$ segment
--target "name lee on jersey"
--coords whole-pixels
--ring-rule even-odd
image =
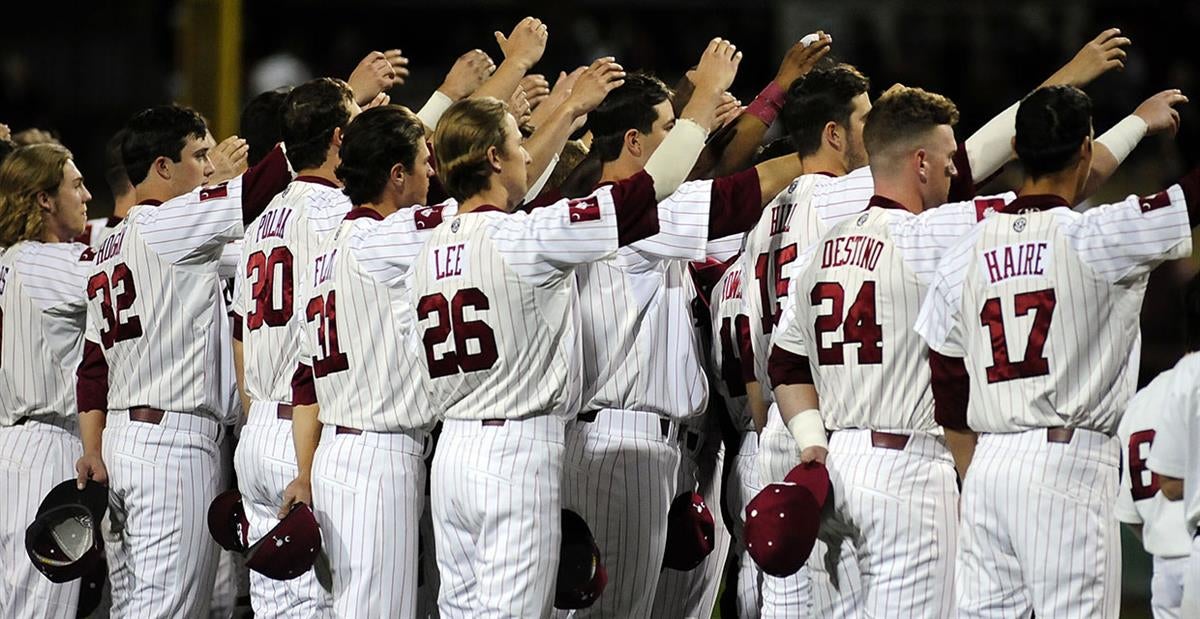
[[[440,280],[453,277],[462,277],[465,273],[467,249],[467,243],[457,243],[435,248],[429,253],[431,271],[435,280]]]

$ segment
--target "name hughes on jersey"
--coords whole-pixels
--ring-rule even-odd
[[[994,284],[1015,277],[1041,276],[1045,274],[1045,268],[1049,260],[1049,249],[1047,241],[1035,241],[1009,245],[1006,245],[983,251],[982,256],[989,283]]]
[[[862,235],[851,235],[831,238],[825,241],[822,250],[822,269],[850,265],[870,271],[874,271],[878,263],[884,247],[884,241],[873,237]]]

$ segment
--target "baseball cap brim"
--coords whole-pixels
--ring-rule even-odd
[[[275,580],[292,580],[310,571],[321,549],[321,539],[318,525],[310,506],[298,502],[285,517],[269,532],[251,546],[245,554],[245,563],[246,567]]]

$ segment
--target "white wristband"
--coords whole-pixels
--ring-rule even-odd
[[[802,450],[813,446],[828,447],[826,430],[819,409],[808,409],[797,414],[787,421],[787,428]]]
[[[1015,134],[1015,121],[1019,103],[1011,106],[996,116],[968,138],[964,144],[974,182],[981,182],[992,175],[1013,157],[1012,140]]]
[[[690,119],[682,118],[677,120],[675,125],[645,165],[645,170],[653,180],[657,200],[662,200],[669,196],[684,182],[694,166],[705,144],[708,133],[697,123]]]
[[[418,113],[418,117],[430,131],[433,131],[441,117],[445,112],[454,102],[449,96],[436,89]]]
[[[542,174],[534,183],[522,200],[521,204],[526,204],[533,201],[542,191],[555,169],[559,161],[559,154],[555,154],[551,161]]]
[[[1129,115],[1115,125],[1094,141],[1105,146],[1117,160],[1118,164],[1122,163],[1147,133],[1148,127],[1143,119],[1135,115]]]

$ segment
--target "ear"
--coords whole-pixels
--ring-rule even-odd
[[[55,202],[49,193],[45,191],[40,191],[36,194],[35,198],[39,208],[47,214],[52,214],[55,209]]]
[[[151,173],[156,174],[163,180],[171,180],[173,171],[173,162],[167,157],[160,156],[155,159],[151,166]]]
[[[333,131],[331,143],[331,146],[336,149],[340,149],[343,139],[343,131],[341,127],[336,127]]]
[[[389,180],[397,189],[402,188],[404,183],[405,169],[401,163],[396,163],[391,168],[389,172]]]
[[[624,135],[624,148],[630,152],[634,157],[640,157],[642,153],[642,147],[640,141],[640,132],[635,129],[629,129]]]
[[[921,183],[924,184],[928,182],[930,174],[930,165],[928,159],[928,154],[926,150],[922,148],[916,150],[914,154],[914,160],[918,177]]]
[[[844,150],[844,145],[842,131],[841,127],[833,121],[828,121],[823,129],[822,140],[836,151],[841,152]]]
[[[500,152],[498,148],[494,146],[490,146],[486,153],[486,158],[490,166],[493,173],[500,173],[502,169]]]

